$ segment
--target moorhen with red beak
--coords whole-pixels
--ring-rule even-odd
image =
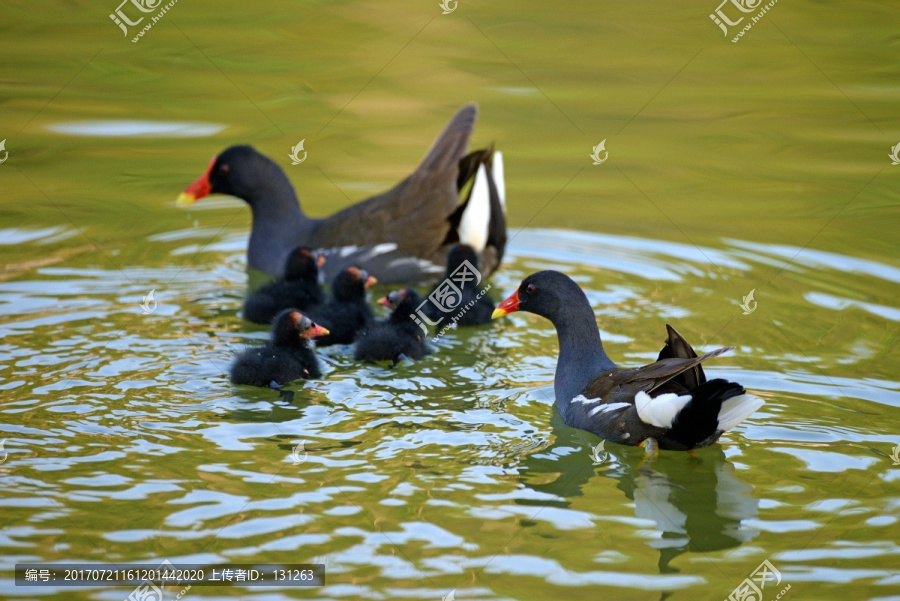
[[[505,198],[502,157],[490,148],[465,155],[478,110],[473,103],[462,108],[451,120],[415,171],[391,190],[344,209],[327,218],[315,219],[304,215],[294,190],[282,169],[274,162],[249,146],[232,146],[213,158],[206,172],[179,196],[178,204],[184,206],[212,193],[230,194],[246,201],[252,212],[252,225],[247,254],[248,268],[280,277],[288,253],[299,245],[313,248],[326,255],[326,278],[332,278],[347,266],[358,265],[384,282],[425,283],[436,281],[442,272],[447,251],[452,244],[460,241],[472,245],[478,252],[486,275],[499,266],[506,245]],[[460,204],[460,195],[471,181],[468,197]]]
[[[560,349],[554,384],[557,407],[567,425],[592,432],[607,440],[626,445],[640,445],[646,441],[649,452],[656,447],[672,450],[689,450],[711,445],[726,431],[736,426],[764,404],[762,400],[747,393],[740,384],[720,379],[707,381],[700,362],[733,349],[727,346],[699,356],[680,334],[667,324],[668,340],[655,363],[635,368],[619,368],[605,353],[590,303],[581,288],[569,277],[557,271],[541,271],[525,278],[516,292],[498,306],[494,313],[495,318],[517,311],[526,311],[549,319],[556,328]]]
[[[378,282],[376,278],[355,266],[346,268],[335,278],[331,288],[332,299],[326,304],[311,311],[308,316],[329,330],[330,334],[317,338],[315,342],[317,347],[339,344],[350,344],[354,342],[358,333],[372,322],[373,316],[366,299],[366,290]]]
[[[310,319],[294,309],[288,309],[279,314],[273,321],[270,338],[267,345],[247,349],[237,356],[230,369],[230,376],[232,383],[275,388],[301,378],[307,379],[318,378],[321,374],[318,362],[312,347],[312,338],[329,334],[328,330],[316,324]]]
[[[299,247],[289,254],[283,274],[283,279],[264,285],[254,292],[244,301],[243,318],[254,323],[267,324],[280,312],[288,308],[294,308],[305,312],[313,307],[322,304],[326,298],[318,281],[318,268],[323,260],[306,247]]]
[[[423,300],[413,289],[406,288],[392,292],[377,302],[393,311],[386,320],[373,325],[358,338],[355,351],[355,360],[373,362],[391,360],[395,366],[399,361],[406,359],[420,359],[430,352],[422,338],[420,328],[411,318]]]

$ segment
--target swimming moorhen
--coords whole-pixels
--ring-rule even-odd
[[[448,254],[444,281],[429,293],[429,297],[435,294],[451,299],[444,304],[453,306],[446,312],[435,302],[426,302],[422,307],[422,311],[430,320],[430,324],[440,328],[449,323],[454,323],[459,326],[481,325],[490,322],[495,305],[493,301],[483,289],[475,285],[475,277],[468,275],[470,267],[478,270],[479,264],[477,255],[472,247],[464,244],[457,244],[452,247]],[[449,280],[455,288],[448,295],[446,284]],[[463,270],[467,272],[462,278]],[[441,319],[446,317],[448,321]]]
[[[571,278],[557,271],[541,271],[525,278],[516,292],[500,304],[494,312],[494,318],[519,310],[540,315],[550,320],[556,327],[560,349],[554,384],[556,402],[566,425],[592,432],[607,440],[627,445],[639,445],[646,441],[648,450],[656,447],[673,450],[688,450],[711,445],[726,431],[736,426],[764,404],[763,400],[746,393],[740,384],[720,379],[707,381],[700,362],[733,349],[726,347],[698,356],[678,332],[668,325],[668,340],[655,363],[635,368],[620,368],[605,354],[591,306],[583,291]]]
[[[395,364],[404,359],[420,359],[430,352],[422,338],[420,329],[410,318],[423,300],[413,289],[405,288],[391,292],[387,297],[379,299],[378,303],[389,308],[392,312],[386,320],[375,324],[361,334],[356,344],[355,355],[356,360],[373,362],[391,360]]]
[[[302,378],[318,378],[321,374],[317,359],[312,348],[312,338],[329,334],[328,330],[316,324],[310,319],[294,309],[287,309],[274,318],[269,343],[260,347],[248,348],[236,357],[230,369],[230,376],[232,383],[277,388],[292,381]]]
[[[232,146],[213,158],[206,172],[179,196],[178,204],[184,206],[212,193],[230,194],[245,200],[250,206],[253,219],[246,261],[250,268],[278,276],[291,249],[301,245],[313,248],[326,255],[325,278],[332,278],[345,267],[357,264],[383,282],[424,283],[436,281],[442,272],[448,247],[458,241],[467,242],[478,251],[486,276],[498,267],[506,243],[505,200],[502,157],[490,149],[465,154],[477,114],[476,105],[470,104],[461,109],[446,126],[416,170],[391,190],[344,209],[325,219],[312,219],[303,213],[294,190],[282,169],[274,162],[249,146]],[[465,202],[460,204],[460,194],[471,180],[472,186]]]
[[[353,343],[358,333],[373,321],[373,316],[366,300],[366,290],[377,283],[377,279],[355,266],[346,268],[333,280],[331,291],[331,300],[326,304],[311,311],[309,315],[314,321],[329,330],[330,334],[316,338],[315,343],[317,347],[339,344],[348,344]]]
[[[298,247],[289,254],[283,273],[283,279],[264,285],[251,294],[244,302],[243,318],[254,323],[268,324],[279,312],[292,307],[302,311],[306,311],[324,302],[324,294],[318,280],[318,267],[321,260],[308,247]]]

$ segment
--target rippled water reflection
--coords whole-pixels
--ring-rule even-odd
[[[242,231],[226,229],[213,238],[206,264],[182,267],[130,267],[123,271],[77,265],[77,252],[51,264],[26,267],[1,283],[3,430],[9,459],[2,465],[4,530],[0,548],[6,561],[148,561],[161,557],[187,562],[327,562],[328,584],[314,591],[244,592],[245,598],[441,598],[451,590],[464,598],[582,598],[590,585],[607,585],[614,598],[723,598],[765,558],[773,562],[802,598],[839,598],[863,585],[873,598],[897,592],[897,469],[886,455],[895,441],[889,417],[900,403],[888,348],[897,303],[884,284],[896,282],[897,269],[881,262],[806,250],[782,270],[799,248],[726,240],[716,249],[583,232],[525,229],[513,238],[506,267],[494,281],[495,298],[513,289],[521,277],[538,268],[567,271],[587,289],[611,357],[628,364],[655,358],[668,321],[702,348],[735,343],[737,351],[708,365],[710,375],[739,380],[767,400],[765,407],[715,446],[690,454],[666,453],[648,466],[640,449],[607,444],[607,461],[595,466],[590,454],[598,438],[562,425],[551,404],[556,341],[548,322],[521,313],[482,329],[449,332],[423,362],[390,368],[356,365],[343,347],[322,351],[325,378],[277,391],[231,386],[224,374],[236,349],[262,340],[266,333],[238,318],[244,284]],[[152,243],[173,260],[211,234],[200,226],[153,236]],[[58,229],[3,231],[36,256],[49,239],[78,243]],[[67,590],[57,598],[119,599],[119,590]],[[156,288],[157,310],[145,316],[138,305],[149,289]],[[746,317],[738,305],[751,286],[759,307]],[[292,448],[304,442],[303,462],[291,461]],[[3,594],[19,594],[4,579]]]

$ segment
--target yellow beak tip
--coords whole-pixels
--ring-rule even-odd
[[[495,319],[506,316],[508,312],[501,308],[497,308],[492,312],[491,319]]]
[[[192,204],[197,200],[194,195],[185,193],[181,193],[176,200],[176,204],[181,207],[185,207]]]
[[[323,331],[323,336],[328,335],[330,335],[330,330],[327,330],[329,329],[323,327],[322,329]]]

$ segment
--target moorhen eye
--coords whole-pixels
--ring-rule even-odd
[[[222,164],[219,168],[219,172],[223,175],[227,175],[230,171],[230,167],[226,164]]]
[[[308,318],[304,317],[300,322],[300,326],[303,331],[305,331],[309,330],[312,324],[311,320]]]
[[[532,284],[528,284],[526,288],[526,292],[529,294],[534,294],[536,291],[536,287]]]

